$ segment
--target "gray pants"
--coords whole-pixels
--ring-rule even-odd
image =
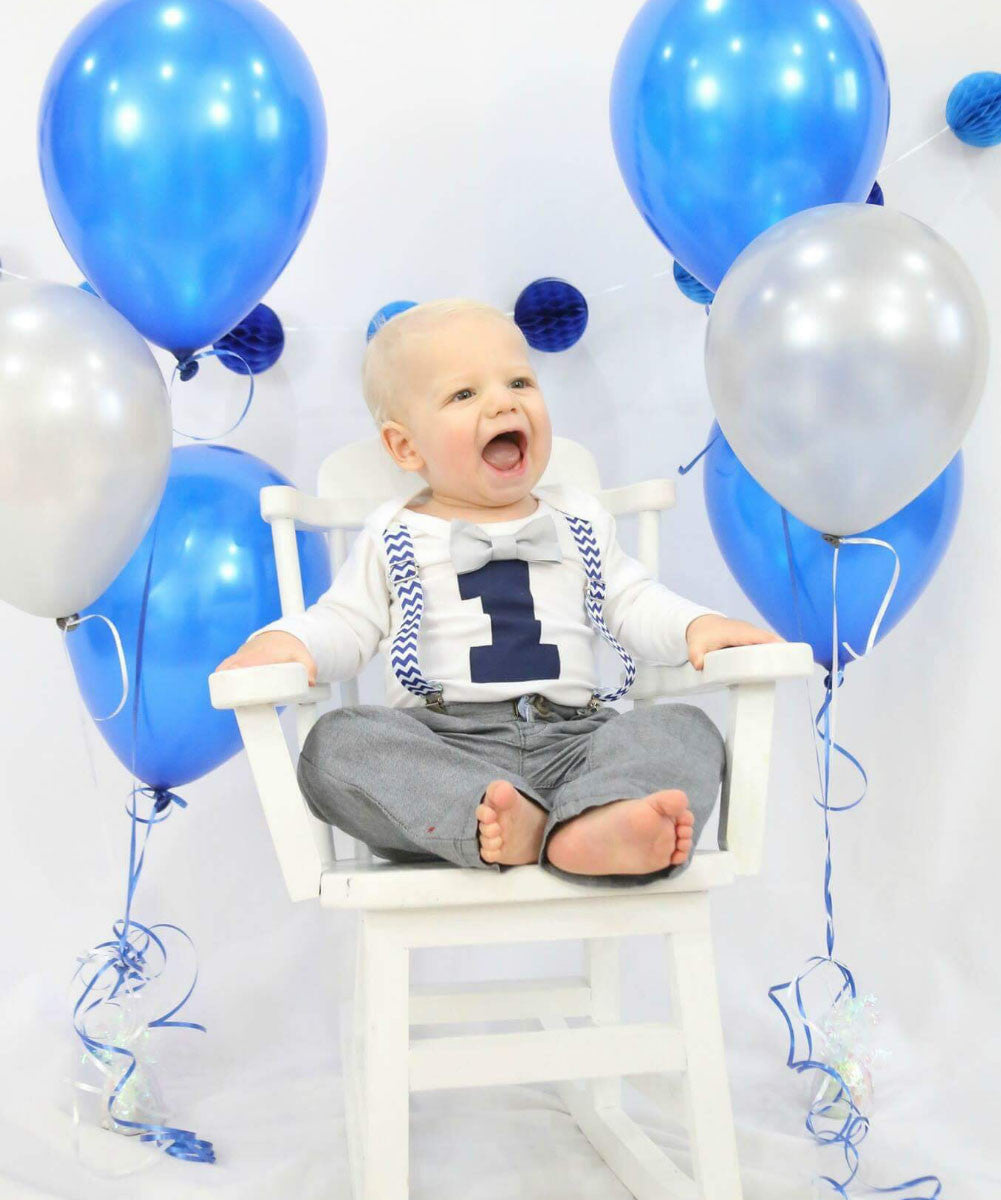
[[[397,862],[448,861],[462,866],[499,871],[512,869],[480,858],[476,810],[490,781],[502,777],[548,814],[538,861],[548,872],[581,883],[628,886],[648,882],[685,869],[691,859],[648,874],[586,875],[563,871],[547,860],[546,847],[555,827],[593,807],[669,788],[685,790],[693,816],[695,841],[713,810],[725,765],[725,744],[714,722],[698,707],[677,703],[659,704],[622,713],[606,705],[593,712],[556,705],[537,696],[517,710],[517,701],[450,703],[440,712],[426,706],[403,708],[363,705],[335,709],[320,717],[307,738],[297,765],[299,785],[313,814],[367,844],[378,856]]]

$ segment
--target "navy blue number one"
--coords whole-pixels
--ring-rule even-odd
[[[463,599],[481,598],[483,611],[490,617],[492,644],[485,646],[475,646],[470,649],[470,676],[472,682],[486,683],[560,678],[559,651],[557,645],[541,643],[541,624],[535,617],[533,597],[529,585],[529,562],[515,559],[490,560],[482,568],[458,575],[459,592]]]

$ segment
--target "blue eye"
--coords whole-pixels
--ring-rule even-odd
[[[523,386],[532,386],[532,381],[524,377],[520,377],[512,381],[512,387],[519,384]]]
[[[458,399],[473,395],[471,389],[465,388],[455,393],[449,398],[453,400]]]

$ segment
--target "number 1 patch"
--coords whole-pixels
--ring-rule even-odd
[[[488,561],[483,567],[457,576],[460,594],[463,599],[480,598],[484,612],[491,618],[491,645],[470,647],[470,679],[477,683],[509,682],[539,679],[558,679],[560,675],[560,659],[557,645],[541,643],[541,622],[535,618],[534,601],[529,584],[529,563],[518,559],[502,559]]]

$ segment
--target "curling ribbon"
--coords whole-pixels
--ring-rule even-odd
[[[246,369],[246,373],[249,378],[249,390],[243,409],[235,422],[227,429],[216,435],[209,437],[186,433],[174,427],[174,432],[193,441],[204,442],[215,441],[233,432],[241,425],[249,410],[255,393],[254,374],[246,360],[234,350],[223,347],[204,350],[178,361],[173,370],[168,393],[172,396],[174,383],[179,373],[183,382],[191,379],[197,372],[198,361],[207,357],[228,357],[238,360]]]
[[[838,1069],[815,1058],[811,1029],[818,1026],[809,1018],[803,996],[803,983],[814,970],[828,966],[840,975],[841,985],[831,1007],[847,993],[854,999],[858,993],[852,972],[834,957],[835,929],[832,887],[832,852],[829,813],[857,806],[867,791],[867,776],[859,761],[836,742],[834,735],[838,692],[845,672],[837,667],[839,651],[837,608],[837,579],[839,552],[845,544],[877,544],[895,553],[895,570],[868,637],[863,655],[857,654],[844,642],[845,649],[857,659],[871,650],[896,585],[900,562],[892,545],[879,539],[824,536],[835,546],[832,573],[832,669],[825,679],[825,698],[814,720],[815,729],[823,741],[822,799],[813,798],[823,810],[825,839],[824,901],[827,920],[826,935],[827,955],[810,957],[806,967],[790,981],[769,987],[768,996],[782,1014],[789,1036],[787,1066],[800,1073],[809,1070],[820,1071],[834,1082],[838,1090],[832,1100],[823,1101],[824,1088],[820,1089],[806,1116],[806,1128],[821,1146],[841,1145],[848,1174],[842,1181],[825,1174],[818,1177],[844,1200],[849,1200],[847,1190],[860,1171],[860,1145],[869,1131],[869,1118],[862,1113]],[[863,782],[862,794],[851,803],[839,806],[830,804],[831,751],[840,753],[860,771]],[[899,1200],[934,1200],[941,1195],[941,1182],[935,1175],[925,1175],[887,1188],[867,1186],[869,1191],[885,1194],[910,1193]],[[778,995],[783,991],[792,993],[805,1044],[803,1056],[797,1058],[797,1033],[790,1011]],[[787,555],[797,614],[798,592],[790,552]],[[847,1107],[839,1128],[817,1128],[817,1121],[836,1122]],[[790,548],[786,517],[783,510],[787,552]]]
[[[156,1122],[133,1121],[116,1115],[115,1104],[137,1067],[136,1055],[128,1048],[92,1036],[87,1029],[87,1016],[107,1005],[115,1005],[124,990],[136,995],[165,971],[168,957],[166,946],[155,930],[173,930],[193,946],[190,938],[180,927],[162,922],[148,927],[132,918],[132,905],[142,870],[152,825],[165,821],[173,806],[184,808],[187,802],[170,790],[139,787],[133,784],[131,804],[125,809],[131,820],[129,861],[124,918],[114,923],[114,939],[100,944],[82,958],[73,978],[84,975],[87,965],[96,965],[73,1008],[73,1025],[85,1048],[101,1071],[106,1073],[116,1057],[127,1065],[107,1101],[108,1113],[117,1128],[142,1130],[140,1141],[151,1141],[171,1156],[199,1162],[215,1162],[213,1145],[186,1130]],[[154,521],[138,624],[136,651],[135,685],[132,693],[133,775],[146,620],[159,517],[158,513]],[[205,1032],[204,1025],[174,1019],[190,998],[198,979],[198,969],[181,1001],[148,1024],[148,1028],[184,1027]],[[137,794],[154,800],[149,816],[140,818],[136,806]],[[160,969],[152,974],[148,958],[152,946],[161,958]],[[145,835],[137,855],[137,825],[146,825]]]

